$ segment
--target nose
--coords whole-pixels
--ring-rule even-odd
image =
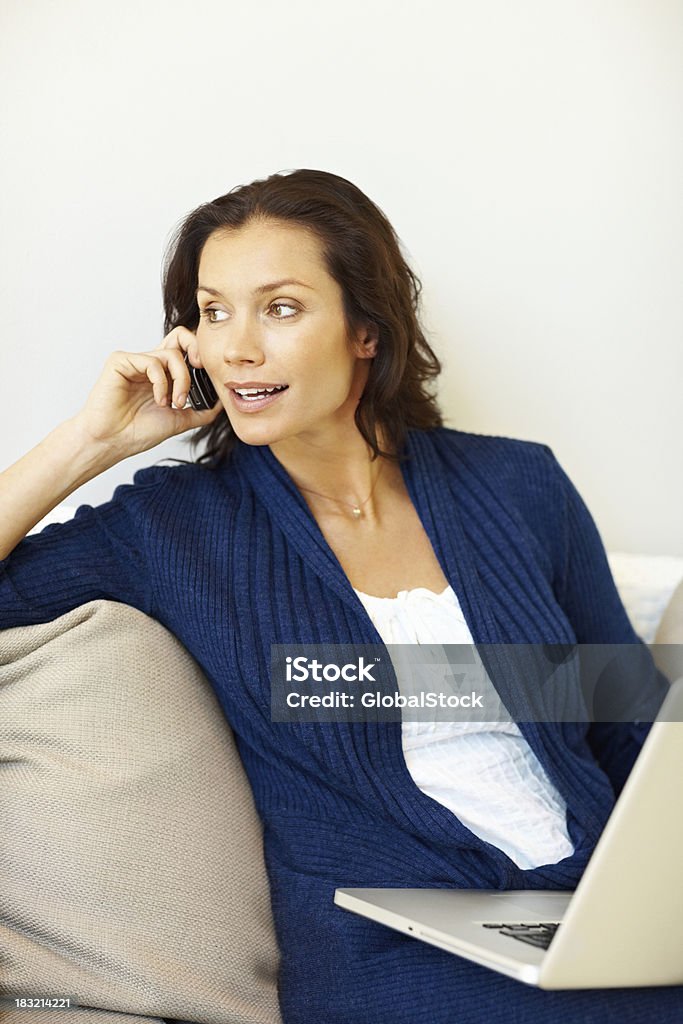
[[[258,327],[253,324],[244,322],[240,326],[235,319],[226,333],[226,337],[224,341],[223,360],[228,365],[244,363],[259,365],[264,361],[263,346],[259,337]]]

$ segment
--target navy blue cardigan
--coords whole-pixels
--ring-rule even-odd
[[[203,668],[233,728],[264,827],[264,846],[281,955],[280,998],[286,1024],[423,1024],[493,1021],[604,1021],[683,1020],[683,988],[548,993],[533,989],[336,907],[332,897],[336,886],[574,888],[643,741],[647,726],[520,723],[522,731],[567,804],[568,828],[576,852],[557,864],[523,871],[501,851],[470,832],[451,811],[418,790],[402,756],[400,723],[273,723],[270,714],[270,647],[272,643],[383,643],[294,483],[269,448],[238,444],[228,463],[214,470],[196,465],[153,466],[139,471],[101,507],[80,506],[73,520],[25,538],[0,566],[0,624],[3,628],[50,620],[88,601],[103,597],[129,604],[153,616],[176,635]],[[475,643],[642,643],[633,630],[614,585],[598,530],[578,493],[547,445],[442,428],[409,432],[402,469],[406,485],[445,574],[458,597]],[[493,678],[503,696],[505,680]]]

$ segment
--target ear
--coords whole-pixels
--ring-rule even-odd
[[[356,351],[359,358],[373,358],[376,354],[378,343],[378,327],[372,323],[368,323],[360,330],[356,336]]]

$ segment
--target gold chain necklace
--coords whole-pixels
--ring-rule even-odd
[[[359,504],[349,502],[344,499],[335,498],[302,486],[299,489],[336,502],[345,504],[351,508],[351,514],[355,520],[359,520],[363,514],[362,510],[364,505],[369,501],[373,494],[377,483],[382,472],[383,464],[381,464],[380,469],[374,482],[367,498]]]

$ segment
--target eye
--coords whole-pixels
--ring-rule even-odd
[[[292,313],[284,316],[276,316],[276,319],[289,319],[298,314],[299,308],[289,303],[278,302],[271,304],[270,309],[287,309],[292,310]]]
[[[222,322],[222,320],[217,320],[213,318],[212,314],[217,314],[222,313],[225,311],[211,307],[210,307],[200,311],[200,316],[202,317],[210,323],[215,323]]]

